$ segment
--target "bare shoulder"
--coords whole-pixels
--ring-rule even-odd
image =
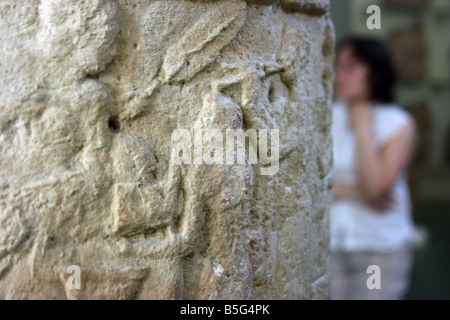
[[[384,150],[390,152],[408,154],[412,153],[417,143],[418,137],[418,129],[417,124],[412,114],[405,109],[397,105],[393,104],[385,107],[379,116],[379,120],[382,124],[383,130],[385,134],[385,139]]]
[[[418,137],[418,131],[416,122],[411,115],[407,120],[387,142],[384,149],[394,149],[400,152],[404,152],[409,150],[411,152],[414,150],[417,143]]]

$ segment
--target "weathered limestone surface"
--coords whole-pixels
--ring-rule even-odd
[[[328,0],[225,0],[221,1],[181,0],[0,0],[0,298],[79,299],[229,299],[322,299],[328,297],[327,263],[328,251],[328,209],[331,199],[331,117],[333,28],[328,15]],[[280,166],[277,175],[260,175],[260,165],[176,165],[171,162],[171,134],[177,128],[194,129],[280,129]],[[81,267],[81,289],[71,289],[67,283],[69,265]]]

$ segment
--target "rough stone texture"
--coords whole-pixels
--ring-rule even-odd
[[[328,14],[328,0],[243,1],[135,0],[0,0],[0,298],[79,299],[214,299],[218,298],[291,299],[327,298],[328,210],[331,199],[331,174],[330,103],[332,92],[332,59],[334,32]],[[280,129],[280,169],[275,176],[260,175],[260,165],[177,165],[171,162],[171,133],[178,128],[195,128]],[[78,265],[81,269],[81,290],[67,288],[68,265]]]

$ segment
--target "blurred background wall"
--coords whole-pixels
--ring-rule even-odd
[[[450,0],[331,0],[332,17],[335,25],[337,41],[349,35],[364,35],[383,39],[389,44],[399,79],[396,90],[398,104],[412,113],[415,117],[420,130],[420,141],[415,162],[410,173],[410,182],[414,206],[414,218],[419,230],[419,235],[411,286],[408,295],[409,299],[450,299],[450,213]],[[369,16],[366,11],[370,5],[378,5],[381,10],[381,30],[369,30],[365,24]]]

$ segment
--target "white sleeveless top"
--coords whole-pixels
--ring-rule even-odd
[[[361,201],[350,199],[338,199],[333,203],[330,214],[331,250],[389,252],[400,248],[412,241],[415,233],[410,211],[410,198],[406,171],[400,175],[392,189],[392,193],[396,200],[394,206],[383,212],[375,211]],[[334,163],[333,172],[335,182],[353,185],[357,183],[356,160],[356,139],[350,123],[346,105],[337,102],[333,107],[333,118],[332,131],[334,142]],[[410,121],[411,117],[407,112],[396,105],[373,105],[373,129],[375,144],[379,148],[400,132],[403,127]]]

